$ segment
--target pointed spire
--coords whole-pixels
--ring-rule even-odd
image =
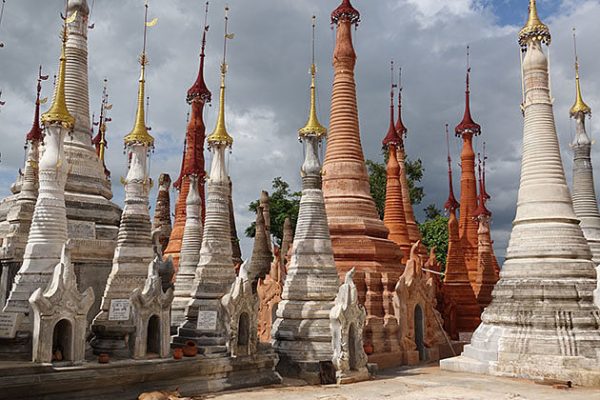
[[[351,5],[350,0],[343,0],[341,5],[334,10],[331,15],[331,24],[337,24],[341,20],[348,20],[352,24],[358,25],[360,21],[360,13]]]
[[[149,134],[146,123],[145,118],[144,100],[145,96],[145,67],[148,63],[146,53],[147,31],[148,26],[154,26],[156,19],[148,23],[148,2],[146,0],[145,5],[145,14],[143,42],[143,49],[139,59],[141,69],[139,81],[137,107],[135,124],[132,130],[124,139],[125,145],[128,145],[138,143],[150,146],[153,146],[154,142],[154,138]]]
[[[31,129],[26,136],[26,142],[37,143],[41,142],[43,135],[42,130],[39,123],[40,115],[39,111],[41,102],[40,98],[41,88],[42,88],[41,83],[42,80],[47,80],[48,76],[42,75],[42,67],[40,64],[37,82],[37,92],[36,97],[34,117],[33,124]]]
[[[407,129],[403,123],[402,116],[402,93],[403,89],[402,84],[402,68],[399,68],[399,77],[398,90],[399,94],[398,101],[398,116],[397,121],[395,127],[398,135],[401,140],[405,137],[407,133]]]
[[[548,26],[543,23],[540,19],[537,11],[536,0],[530,0],[529,9],[529,15],[526,23],[519,33],[518,38],[519,43],[522,47],[526,47],[528,40],[534,39],[546,44],[547,45],[551,44],[551,35]]]
[[[390,103],[390,123],[388,131],[385,137],[382,142],[383,146],[386,147],[390,145],[394,145],[395,146],[399,144],[401,140],[394,124],[394,89],[396,86],[394,83],[394,64],[391,60],[391,80]]]
[[[479,202],[478,206],[473,215],[477,217],[485,215],[486,216],[491,216],[491,212],[486,208],[486,203],[488,198],[489,198],[486,192],[484,181],[485,172],[482,172],[482,160],[480,155],[478,152],[478,170],[479,192]]]
[[[68,129],[72,129],[76,120],[69,112],[67,108],[65,96],[65,84],[66,60],[67,25],[74,19],[76,13],[72,14],[68,19],[65,11],[65,15],[63,18],[62,44],[59,67],[59,72],[55,87],[53,102],[49,110],[41,116],[42,125],[48,125],[58,123]]]
[[[480,125],[474,122],[471,115],[470,106],[470,74],[471,70],[469,60],[470,52],[470,48],[471,47],[467,46],[467,66],[466,81],[465,104],[465,109],[463,119],[460,124],[456,126],[455,130],[456,136],[461,136],[466,133],[474,135],[478,135],[481,133],[481,129]]]
[[[96,148],[97,154],[104,167],[105,176],[110,177],[110,172],[107,168],[105,162],[105,151],[108,146],[106,137],[107,125],[112,119],[107,116],[107,112],[112,109],[112,105],[108,103],[107,79],[103,79],[103,91],[102,95],[100,116],[98,122],[93,122],[93,125],[98,125],[98,134],[92,139],[92,143]]]
[[[486,147],[486,143],[484,140],[483,145],[483,157],[482,161],[483,175],[482,179],[483,187],[483,193],[485,197],[486,201],[487,200],[491,199],[491,196],[487,193],[486,188],[486,166],[487,158]]]
[[[576,84],[576,100],[574,104],[570,110],[570,116],[575,117],[579,114],[587,115],[591,115],[591,109],[584,101],[582,96],[581,89],[579,71],[579,64],[577,52],[576,41],[576,35],[575,28],[573,28],[573,38],[574,44],[575,62]]]
[[[187,93],[187,102],[190,103],[194,101],[200,101],[204,103],[207,103],[211,101],[211,93],[207,87],[204,78],[205,47],[206,45],[206,35],[209,29],[209,26],[207,22],[208,10],[209,2],[207,1],[205,5],[205,20],[202,38],[200,57],[200,64],[197,78],[193,85],[190,88]]]
[[[452,213],[459,208],[459,204],[456,199],[454,193],[453,188],[452,169],[451,164],[452,166],[452,161],[450,153],[449,137],[448,124],[446,124],[446,131],[447,153],[448,170],[449,188],[449,196],[444,206],[444,207],[448,212]]]
[[[310,100],[310,108],[308,121],[304,127],[299,130],[299,137],[305,137],[311,135],[321,138],[327,134],[327,129],[323,126],[322,126],[318,120],[316,109],[316,75],[315,52],[315,37],[316,17],[312,15],[312,61],[310,71],[311,75]]]
[[[219,105],[219,113],[217,119],[217,123],[215,128],[211,135],[208,136],[207,141],[209,147],[213,145],[221,143],[230,146],[233,144],[233,138],[227,133],[225,118],[225,79],[227,71],[226,56],[227,40],[233,38],[233,34],[228,34],[228,13],[229,7],[225,6],[225,26],[224,43],[223,60],[221,66],[221,79]]]

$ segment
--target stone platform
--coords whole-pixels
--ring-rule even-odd
[[[113,361],[108,364],[100,364],[95,361],[77,365],[66,363],[48,364],[16,363],[0,362],[0,398],[5,399],[33,400],[37,399],[52,400],[59,399],[96,400],[117,399],[122,400],[137,399],[139,393],[156,390],[175,390],[177,387],[182,395],[190,395],[256,386],[261,386],[281,383],[281,378],[274,368],[277,362],[277,356],[272,350],[264,348],[256,356],[240,357],[213,357],[199,356],[178,360],[172,359],[162,359]]]

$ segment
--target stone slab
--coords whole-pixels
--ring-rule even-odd
[[[0,362],[0,393],[8,399],[33,400],[41,399],[48,400],[104,400],[109,399],[134,400],[143,392],[158,390],[174,391],[178,387],[181,394],[187,396],[239,388],[277,384],[281,383],[281,377],[273,370],[277,360],[277,355],[268,349],[252,357],[221,357],[211,358],[199,357],[185,358],[181,360],[167,359],[142,360],[136,361],[129,360],[99,364],[95,362],[87,362],[80,366],[23,363],[19,364]]]
[[[0,338],[14,338],[16,334],[18,325],[19,314],[15,313],[10,313],[0,312]]]

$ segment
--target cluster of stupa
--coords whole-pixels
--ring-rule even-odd
[[[252,255],[243,262],[233,216],[232,181],[227,171],[226,152],[235,141],[226,128],[225,105],[227,66],[225,52],[221,63],[218,114],[214,130],[207,137],[202,113],[211,96],[204,79],[207,20],[202,35],[199,73],[186,98],[191,108],[180,171],[174,185],[179,191],[171,226],[170,176],[161,173],[153,222],[149,213],[150,159],[154,142],[146,123],[145,100],[148,28],[156,24],[145,3],[144,47],[141,54],[135,123],[124,139],[128,167],[123,211],[110,202],[110,173],[104,161],[109,105],[105,88],[98,122],[90,121],[87,91],[87,21],[89,10],[85,0],[68,0],[64,21],[60,62],[52,106],[39,118],[41,82],[47,78],[39,71],[34,124],[27,136],[27,161],[14,186],[12,195],[0,203],[1,278],[0,295],[0,387],[5,394],[76,395],[87,398],[131,397],[147,388],[178,388],[190,393],[280,382],[280,374],[316,383],[344,383],[368,379],[375,363],[382,367],[438,360],[470,340],[461,356],[441,361],[443,368],[513,376],[571,380],[578,384],[600,385],[600,312],[593,300],[597,284],[595,260],[600,259],[600,215],[596,201],[585,121],[592,111],[582,100],[577,62],[577,100],[570,113],[577,122],[572,198],[566,184],[557,141],[548,80],[548,65],[541,44],[550,45],[550,30],[538,19],[535,0],[530,1],[530,19],[518,36],[524,55],[524,151],[517,213],[505,263],[500,271],[492,247],[484,165],[480,164],[477,182],[473,139],[481,130],[471,117],[468,71],[465,114],[455,133],[463,140],[460,205],[454,195],[449,151],[448,250],[443,282],[435,253],[424,246],[409,197],[401,90],[395,120],[394,83],[391,89],[389,128],[382,143],[388,155],[385,214],[380,220],[371,193],[360,137],[354,68],[357,60],[351,34],[361,14],[346,0],[330,14],[337,31],[333,59],[334,76],[329,130],[318,121],[317,108],[314,16],[309,118],[297,135],[303,146],[302,193],[295,230],[287,218],[281,247],[272,242],[269,194],[261,192],[256,215],[256,233]],[[212,154],[210,171],[205,172],[204,141]],[[227,49],[229,19],[226,6],[224,44]],[[318,148],[327,140],[324,160],[320,160]],[[38,364],[53,364],[51,369],[37,369]],[[30,359],[30,367],[14,363]]]

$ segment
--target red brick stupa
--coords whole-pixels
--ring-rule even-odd
[[[203,119],[203,111],[205,104],[211,101],[211,94],[206,85],[204,78],[204,67],[206,36],[208,26],[205,18],[205,26],[203,30],[199,70],[196,80],[187,93],[187,101],[191,106],[191,113],[186,133],[185,146],[180,174],[173,186],[179,190],[179,195],[175,207],[175,220],[164,256],[173,256],[174,267],[178,268],[186,216],[186,200],[189,192],[190,176],[198,176],[198,188],[201,199],[201,209],[202,223],[204,223],[205,209],[205,195],[204,182],[206,173],[204,155],[205,125]]]
[[[481,134],[481,126],[473,121],[470,110],[470,67],[468,67],[466,78],[465,107],[463,119],[455,129],[456,136],[462,138],[463,144],[461,155],[461,178],[460,207],[459,232],[465,259],[471,282],[475,281],[475,275],[477,267],[478,241],[478,226],[475,214],[478,206],[477,201],[477,193],[475,173],[475,154],[473,148],[473,137]]]
[[[445,329],[453,339],[458,340],[462,333],[469,333],[474,331],[480,323],[481,310],[478,304],[470,281],[459,234],[459,226],[455,211],[460,207],[454,195],[450,152],[448,143],[448,164],[449,196],[444,206],[449,215],[448,228],[449,240],[444,282],[442,288],[443,300],[442,311]],[[447,124],[446,126],[447,142],[449,142]]]
[[[354,74],[356,56],[352,43],[352,26],[358,24],[361,15],[352,6],[349,0],[345,0],[331,15],[332,23],[337,25],[337,35],[333,57],[334,77],[330,121],[330,130],[323,168],[323,192],[336,265],[341,279],[351,268],[357,268],[354,280],[358,288],[360,301],[364,303],[367,311],[367,319],[364,331],[366,348],[372,362],[382,362],[378,357],[395,357],[385,343],[382,272],[400,275],[402,254],[399,246],[388,238],[388,230],[380,219],[370,192],[370,186],[361,144]]]
[[[396,157],[397,147],[402,141],[396,129],[394,119],[394,85],[392,81],[390,96],[390,125],[386,135],[382,143],[388,154],[388,159],[386,171],[386,193],[384,219],[384,224],[388,228],[389,232],[388,238],[400,246],[403,256],[403,264],[407,262],[410,255],[411,243],[407,226],[404,205],[402,187],[400,180],[400,166]],[[393,61],[392,63],[392,75],[393,73]]]

